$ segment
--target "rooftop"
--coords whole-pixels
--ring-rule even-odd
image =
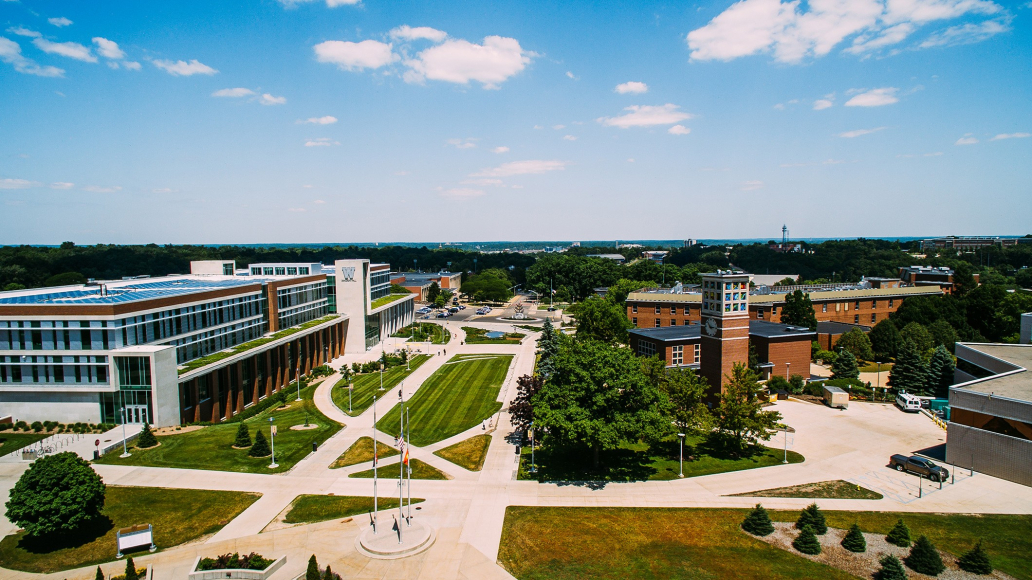
[[[443,277],[452,277],[462,274],[459,272],[453,272],[446,271],[442,272],[400,272],[393,275],[393,277],[404,277],[406,282],[421,283],[427,283],[441,279]]]
[[[854,328],[860,328],[862,331],[867,332],[871,330],[871,327],[862,325],[830,321],[819,321],[817,324],[817,328],[816,332],[819,334],[843,334]]]
[[[701,337],[701,324],[682,326],[669,326],[657,328],[641,328],[629,329],[629,333],[644,338],[663,341],[697,339]],[[767,338],[806,336],[813,336],[814,332],[804,327],[799,327],[776,323],[752,320],[749,324],[749,335]]]
[[[911,295],[941,295],[941,289],[936,285],[892,288],[862,288],[855,285],[846,285],[838,289],[824,289],[804,290],[813,301],[828,300],[843,300],[876,297],[903,297]],[[685,286],[685,291],[681,293],[671,293],[669,289],[648,289],[628,294],[628,301],[692,303],[701,302],[701,293],[697,290]],[[750,291],[749,300],[750,304],[766,304],[783,302],[787,293],[782,287],[760,287]]]
[[[1007,344],[959,343],[966,347],[1009,364],[1015,372],[1002,376],[998,375],[974,382],[960,388],[979,393],[988,393],[1007,398],[1032,402],[1032,371],[1032,345]]]
[[[83,285],[0,292],[0,305],[63,305],[118,304],[180,296],[209,291],[250,286],[263,282],[278,280],[282,278],[219,276],[168,276],[159,278],[149,278],[120,281],[103,282],[93,285]]]

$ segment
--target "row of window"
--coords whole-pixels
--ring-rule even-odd
[[[24,383],[29,384],[108,384],[108,368],[106,364],[102,365],[78,364],[74,365],[52,364],[0,364],[0,384]]]
[[[306,266],[297,267],[295,266],[287,266],[259,267],[255,266],[250,268],[251,275],[255,276],[266,275],[270,276],[299,275],[310,275],[310,267]]]
[[[697,343],[692,345],[677,345],[672,347],[671,362],[669,363],[673,366],[681,366],[687,364],[698,364],[700,361],[701,345]],[[685,353],[686,348],[688,352],[687,356],[688,360],[686,362]]]

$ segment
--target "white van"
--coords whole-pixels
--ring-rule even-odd
[[[899,393],[896,398],[895,402],[903,412],[920,412],[922,405],[921,406],[922,401],[919,397],[905,393]]]

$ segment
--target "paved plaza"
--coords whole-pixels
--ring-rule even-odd
[[[776,435],[767,445],[802,453],[806,462],[670,481],[623,483],[600,486],[558,485],[516,480],[517,454],[505,437],[512,432],[505,406],[487,422],[441,442],[413,450],[412,456],[448,474],[449,480],[413,480],[411,495],[426,499],[415,516],[435,527],[437,539],[427,552],[396,560],[377,560],[361,555],[354,540],[368,522],[368,516],[286,527],[271,524],[299,494],[372,495],[372,479],[348,478],[349,474],[372,468],[371,461],[331,471],[328,466],[361,437],[373,437],[372,409],[351,418],[334,407],[329,392],[340,376],[336,373],[320,383],[314,398],[322,413],[346,426],[287,473],[271,475],[108,465],[94,465],[107,484],[258,492],[262,497],[214,535],[197,542],[136,558],[138,565],[153,564],[155,580],[182,579],[197,556],[256,551],[267,556],[287,556],[288,563],[272,577],[287,580],[302,574],[311,553],[345,578],[491,579],[512,577],[496,563],[507,505],[551,506],[751,507],[757,499],[729,495],[840,478],[883,493],[882,500],[820,500],[823,509],[979,513],[1032,513],[1032,488],[956,468],[956,482],[939,486],[886,468],[890,454],[917,452],[944,443],[946,433],[923,415],[902,413],[892,405],[851,402],[846,412],[796,400],[781,401],[775,406],[795,432]],[[511,354],[515,356],[497,399],[505,404],[516,395],[516,377],[532,372],[535,360],[535,334],[516,345],[463,345],[464,334],[457,322],[445,323],[452,335],[450,344],[413,346],[434,356],[403,382],[404,398],[409,399],[431,375],[456,354]],[[485,432],[493,437],[483,471],[471,472],[434,455],[433,451]],[[95,567],[46,575],[37,575],[0,569],[0,580],[19,578],[85,579],[94,577]],[[4,500],[28,463],[0,463],[0,499]],[[771,508],[801,508],[812,500],[765,498],[763,504]],[[379,348],[360,355],[347,355],[332,362],[334,367],[379,358]],[[398,400],[396,386],[377,403],[377,414],[382,417]],[[380,495],[397,495],[397,480],[380,479]],[[492,330],[512,330],[512,325],[493,322],[461,322]],[[396,472],[399,456],[380,461],[386,475]],[[102,566],[108,574],[125,570],[123,561]],[[380,521],[392,524],[397,510],[380,512]],[[0,534],[11,534],[16,527],[2,517]],[[401,340],[388,339],[385,350],[405,347]],[[378,433],[378,440],[393,446],[394,437]]]

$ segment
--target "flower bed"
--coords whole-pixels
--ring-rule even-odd
[[[274,560],[266,558],[256,553],[252,553],[242,556],[237,553],[219,555],[215,558],[204,558],[198,557],[193,568],[193,572],[188,575],[189,580],[208,580],[225,579],[248,580],[267,580],[280,568],[286,563],[286,555]]]

